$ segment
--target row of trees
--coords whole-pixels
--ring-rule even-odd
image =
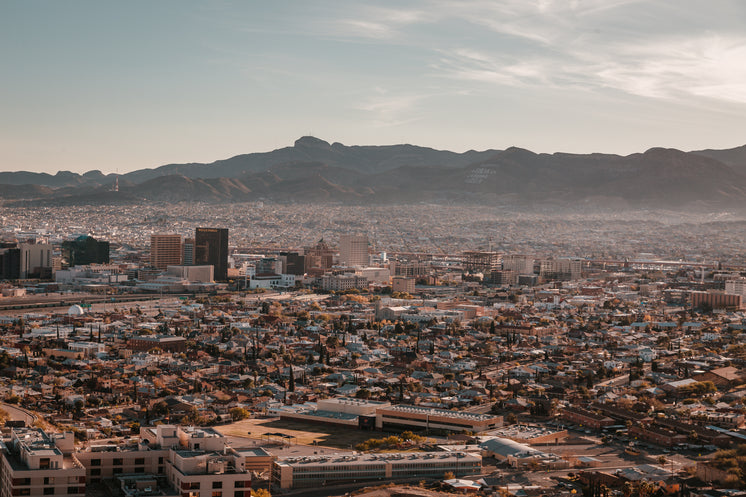
[[[356,450],[363,451],[387,449],[400,449],[408,445],[414,445],[419,444],[425,441],[425,438],[410,431],[404,431],[399,436],[393,435],[385,438],[375,439],[370,439],[360,443],[355,446]]]

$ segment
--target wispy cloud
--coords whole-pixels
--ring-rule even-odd
[[[691,39],[671,39],[639,46],[631,45],[618,47],[618,56],[605,61],[598,61],[596,65],[601,84],[635,94],[656,98],[705,97],[711,99],[746,103],[746,40],[746,36],[729,36],[706,35]]]
[[[708,5],[692,3],[668,5],[648,0],[502,0],[435,0],[410,10],[376,7],[368,7],[346,12],[335,24],[339,35],[409,43],[432,51],[432,57],[422,66],[429,76],[482,84],[516,86],[544,86],[554,88],[581,88],[600,91],[611,89],[646,98],[677,100],[700,98],[746,103],[746,31],[721,16],[722,26],[712,25],[707,15]],[[439,37],[437,32],[448,33],[454,22],[471,26],[471,32],[461,40],[446,36]],[[422,26],[432,27],[428,32],[422,32]]]
[[[428,95],[418,94],[396,94],[379,87],[372,90],[368,96],[364,98],[360,104],[356,106],[356,109],[365,113],[373,126],[378,127],[390,127],[402,125],[420,120],[421,116],[416,112],[418,104],[429,97]]]
[[[433,17],[425,11],[383,7],[370,5],[364,7],[359,10],[354,10],[350,13],[344,13],[337,19],[326,20],[322,23],[325,35],[342,37],[365,38],[393,41],[406,32],[407,27],[416,24],[435,21]]]

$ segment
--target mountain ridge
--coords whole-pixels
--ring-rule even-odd
[[[152,169],[143,169],[120,175],[106,174],[95,170],[80,174],[62,171],[55,174],[22,172],[0,173],[0,196],[7,203],[16,200],[33,200],[49,204],[160,201],[246,202],[256,199],[295,202],[401,203],[427,201],[489,203],[511,202],[529,206],[535,203],[579,204],[618,201],[640,206],[685,208],[689,205],[746,206],[746,146],[725,150],[683,151],[676,149],[657,147],[624,156],[613,154],[538,153],[518,147],[459,153],[406,144],[380,146],[333,143],[311,136],[296,139],[293,145],[266,152],[243,154],[209,163],[169,164]],[[118,177],[119,192],[110,191]]]

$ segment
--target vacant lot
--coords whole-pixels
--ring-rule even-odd
[[[366,431],[331,425],[320,424],[281,420],[277,418],[270,418],[266,419],[248,419],[215,428],[225,435],[273,441],[285,441],[289,443],[311,445],[315,443],[324,446],[348,449],[363,441],[373,438],[380,438],[388,435],[382,432]],[[284,438],[274,435],[267,435],[281,433],[295,438]]]

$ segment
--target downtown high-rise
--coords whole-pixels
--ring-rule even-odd
[[[212,265],[214,268],[214,277],[216,281],[223,281],[227,280],[228,259],[228,228],[206,228],[198,227],[195,231],[194,260],[195,265]]]

